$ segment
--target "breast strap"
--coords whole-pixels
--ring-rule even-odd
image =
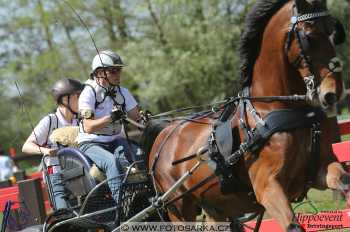
[[[325,114],[320,107],[307,106],[299,108],[280,109],[274,110],[269,113],[263,118],[260,117],[249,99],[242,99],[239,104],[240,116],[240,127],[244,133],[244,140],[237,151],[233,152],[229,157],[225,157],[225,160],[231,165],[237,161],[245,152],[256,152],[264,146],[267,141],[274,133],[279,132],[290,131],[299,128],[312,128],[314,124],[318,123],[327,116]],[[250,129],[246,122],[247,121],[245,115],[249,112],[253,117],[256,123],[255,128]]]

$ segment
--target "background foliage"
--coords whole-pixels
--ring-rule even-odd
[[[123,74],[123,85],[130,89],[137,97],[142,107],[150,110],[156,113],[184,106],[210,103],[235,94],[238,88],[238,60],[237,48],[243,21],[245,14],[254,1],[238,0],[204,0],[200,1],[180,0],[69,0],[69,2],[83,19],[93,35],[99,49],[111,49],[117,51],[128,65]],[[20,147],[31,130],[30,121],[35,125],[42,116],[55,108],[54,103],[50,96],[50,88],[55,81],[63,77],[72,77],[85,81],[90,73],[90,63],[96,51],[86,30],[64,1],[52,0],[0,0],[0,37],[1,41],[0,50],[0,130],[1,144],[6,148],[10,146]],[[350,28],[350,1],[328,0],[329,8],[344,24],[348,33]],[[349,87],[350,81],[348,65],[350,60],[349,42],[339,47],[339,53],[345,64],[345,79]],[[24,112],[14,81],[18,81],[23,97],[25,108]]]

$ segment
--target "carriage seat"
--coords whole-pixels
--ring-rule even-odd
[[[57,154],[59,159],[62,170],[63,179],[65,183],[65,188],[67,189],[75,195],[86,195],[97,183],[101,182],[106,179],[105,173],[98,168],[91,159],[78,149],[74,148],[67,147],[59,150]],[[129,182],[134,182],[140,180],[145,180],[145,176],[143,172],[139,172],[133,167],[129,171],[130,173],[127,180]],[[126,172],[129,170],[124,170]]]
[[[88,194],[92,188],[96,186],[98,180],[94,176],[90,174],[90,170],[95,166],[92,160],[85,155],[79,150],[75,148],[64,148],[59,150],[57,154],[60,162],[60,165],[62,169],[62,173],[63,179],[65,183],[65,188],[74,195],[82,196]]]

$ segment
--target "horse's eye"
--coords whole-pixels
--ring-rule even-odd
[[[303,24],[303,28],[306,30],[312,30],[315,24],[315,21],[305,21]]]
[[[314,21],[305,21],[305,25],[312,26],[316,24],[316,20],[312,20]]]
[[[312,37],[316,34],[317,34],[319,30],[317,29],[317,25],[315,21],[305,21],[302,25],[302,29],[305,33],[306,36]]]

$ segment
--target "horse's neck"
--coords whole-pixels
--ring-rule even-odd
[[[285,95],[304,94],[304,83],[298,73],[286,63],[285,59],[274,58],[269,54],[265,55],[262,55],[257,61],[255,65],[252,84],[251,87],[251,96],[274,96]],[[281,57],[281,54],[278,54],[278,57]]]
[[[285,36],[286,31],[281,31],[281,28],[289,28],[291,4],[287,4],[277,13],[276,17],[273,17],[268,24],[265,29],[262,41],[260,53],[256,60],[254,67],[252,80],[251,91],[251,96],[273,96],[284,95],[305,94],[305,86],[300,75],[291,64],[289,64],[284,50]]]

